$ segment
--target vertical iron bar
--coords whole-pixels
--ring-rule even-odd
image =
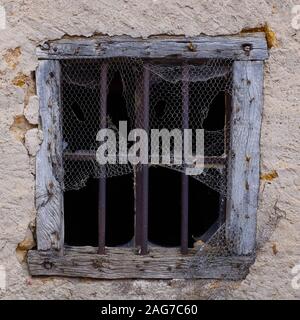
[[[141,242],[141,255],[144,255],[148,253],[148,188],[149,174],[148,165],[147,165],[142,164],[142,169],[141,194],[142,201],[141,206],[141,236],[140,234]]]
[[[140,254],[143,255],[147,254],[148,250],[148,193],[149,171],[148,164],[138,164],[136,174],[136,244],[140,249]],[[136,122],[137,126],[143,129],[148,133],[149,127],[149,88],[150,72],[146,65],[144,65],[143,73],[142,86],[142,92],[138,98],[142,100],[138,103],[137,110],[137,118],[142,120]]]
[[[140,247],[141,245],[141,221],[140,217],[141,207],[141,196],[140,192],[141,180],[141,169],[136,166],[135,183],[135,210],[136,214],[135,219],[135,245],[136,247]]]
[[[149,173],[149,169],[148,164],[142,164],[141,171],[141,204],[141,254],[143,255],[147,254],[148,250],[148,193]],[[150,70],[146,64],[143,71],[143,92],[142,125],[143,128],[148,134],[149,130],[149,90],[150,74]]]
[[[99,180],[99,185],[98,208],[98,254],[105,254],[105,243],[106,207],[106,176],[105,178],[106,171],[105,164],[101,169],[101,176]],[[108,64],[103,62],[101,69],[100,82],[101,89],[100,90],[100,97],[101,101],[100,108],[100,128],[106,128],[107,124],[107,78]]]
[[[135,166],[135,244],[136,248],[141,249],[141,234],[142,230],[141,219],[141,201],[142,203],[141,194],[141,180],[142,178],[141,165],[139,164]],[[142,110],[143,98],[143,86],[139,84],[143,83],[143,73],[138,77],[137,85],[135,91],[135,128],[141,128],[142,126],[141,120],[143,112]]]
[[[184,169],[184,172],[182,173],[181,184],[181,254],[188,254],[188,222],[189,200],[189,187],[188,183],[189,181]],[[188,80],[189,76],[189,72],[188,65],[184,65],[183,69],[182,92],[183,105],[182,110],[182,124],[183,130],[189,128],[189,84]],[[183,156],[184,166],[185,170],[185,161]],[[184,148],[183,149],[183,155],[184,153]],[[183,146],[184,147],[184,143]]]

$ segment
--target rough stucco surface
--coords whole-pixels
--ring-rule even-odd
[[[86,0],[40,0],[0,0],[7,13],[7,28],[0,31],[0,234],[0,263],[7,269],[7,291],[0,291],[0,298],[37,299],[85,299],[164,298],[169,299],[182,298],[201,299],[240,298],[244,299],[261,298],[273,299],[286,298],[300,299],[300,290],[293,289],[291,285],[292,276],[291,269],[300,262],[300,154],[299,150],[300,128],[300,32],[291,27],[292,15],[291,8],[300,1],[244,0],[223,1],[175,0],[102,0],[98,1]],[[55,278],[32,279],[16,248],[28,232],[28,225],[35,219],[34,196],[34,156],[40,135],[36,129],[36,107],[34,103],[34,84],[30,74],[38,66],[34,48],[45,40],[60,38],[65,35],[91,36],[95,33],[114,35],[123,34],[146,37],[159,34],[183,34],[189,36],[203,34],[211,35],[235,34],[246,28],[258,27],[266,21],[278,38],[278,46],[270,49],[270,57],[265,66],[265,98],[261,142],[261,168],[262,174],[274,171],[278,173],[262,179],[259,206],[258,234],[260,247],[256,261],[246,279],[241,282],[203,281],[96,281],[81,279]],[[33,130],[25,136],[26,130]],[[279,217],[276,222],[272,217]]]

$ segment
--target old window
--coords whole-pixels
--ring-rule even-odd
[[[84,276],[98,278],[218,278],[237,279],[245,276],[255,254],[256,216],[259,179],[259,142],[262,106],[263,60],[267,58],[266,41],[261,33],[236,37],[212,37],[153,39],[104,38],[75,40],[62,40],[44,44],[38,50],[40,60],[37,81],[40,104],[41,124],[45,137],[37,157],[36,193],[37,214],[37,250],[29,253],[29,267],[32,275],[53,275]],[[99,129],[108,128],[120,138],[117,126],[126,120],[129,129],[142,128],[149,133],[151,129],[204,129],[204,148],[200,174],[186,175],[187,170],[194,169],[197,165],[128,164],[120,163],[99,165],[96,155],[100,143],[96,138]],[[171,139],[171,159],[175,158],[175,147],[178,137]],[[191,145],[192,156],[199,157],[195,152],[195,136]],[[134,142],[126,141],[128,149]]]

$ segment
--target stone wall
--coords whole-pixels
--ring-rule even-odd
[[[300,154],[299,150],[300,128],[300,33],[292,27],[292,7],[300,2],[296,0],[277,1],[273,0],[218,0],[210,1],[188,0],[103,0],[99,1],[85,0],[39,0],[0,0],[6,11],[6,28],[0,31],[0,240],[0,263],[7,271],[7,286],[6,291],[0,289],[0,298],[35,299],[73,299],[175,298],[208,299],[235,298],[251,299],[256,298],[300,298],[300,290],[293,289],[291,285],[293,267],[300,262]],[[33,279],[29,276],[25,260],[27,250],[34,246],[34,222],[36,213],[34,208],[35,158],[42,135],[38,127],[38,101],[35,95],[34,71],[37,65],[35,50],[36,46],[46,40],[58,39],[65,36],[122,35],[145,37],[153,35],[182,35],[193,36],[201,34],[212,35],[237,34],[244,29],[263,28],[267,32],[270,48],[270,57],[265,66],[265,97],[261,143],[261,183],[258,230],[259,249],[257,259],[246,279],[241,282],[207,281],[185,281],[181,280],[163,281],[95,281],[84,279],[52,278]]]

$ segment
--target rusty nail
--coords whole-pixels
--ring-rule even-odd
[[[50,44],[48,42],[44,42],[41,46],[41,49],[44,50],[49,50],[50,48]]]
[[[249,56],[250,54],[251,49],[252,51],[252,44],[246,43],[247,44],[243,44],[242,47],[246,55]]]
[[[195,52],[197,50],[197,46],[195,45],[191,42],[190,42],[187,47],[189,51]]]
[[[50,270],[53,266],[52,262],[48,261],[44,261],[43,265],[45,269]]]

